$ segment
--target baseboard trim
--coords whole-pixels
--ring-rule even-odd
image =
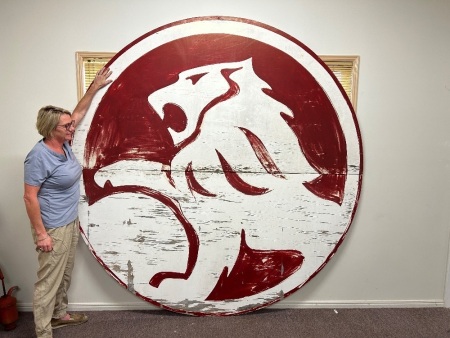
[[[413,308],[436,307],[444,307],[444,303],[443,300],[400,300],[391,301],[383,300],[361,301],[337,302],[326,301],[314,302],[297,302],[284,300],[283,302],[272,305],[271,308],[277,308],[281,309],[288,308],[327,308],[331,309],[340,308]]]
[[[274,309],[312,309],[316,308],[325,309],[350,308],[414,308],[437,307],[444,307],[444,300],[406,300],[384,301],[380,300],[368,301],[358,301],[336,302],[327,301],[309,302],[285,301],[276,303],[269,308]],[[159,310],[160,308],[149,303],[143,302],[134,302],[130,303],[73,303],[69,304],[69,311],[120,311],[143,310]],[[32,312],[32,303],[18,303],[17,306],[19,311],[24,312]]]

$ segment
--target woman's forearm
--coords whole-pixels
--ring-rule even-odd
[[[111,75],[111,71],[107,68],[102,68],[97,74],[93,81],[82,98],[78,103],[73,111],[72,118],[75,122],[75,128],[83,118],[87,112],[97,91],[113,81],[108,79]]]
[[[25,193],[24,197],[24,201],[26,209],[27,214],[32,225],[35,231],[37,237],[40,239],[44,238],[47,234],[45,227],[42,220],[39,201],[37,197],[29,193]]]

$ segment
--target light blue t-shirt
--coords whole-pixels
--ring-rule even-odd
[[[78,205],[80,194],[80,190],[79,181],[81,176],[82,170],[81,166],[73,153],[69,144],[66,141],[63,146],[65,155],[54,152],[41,139],[33,148],[27,156],[24,162],[24,182],[32,186],[40,187],[38,195],[43,223],[46,228],[57,228],[68,224],[76,219],[78,215]]]

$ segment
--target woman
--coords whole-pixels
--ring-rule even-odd
[[[107,68],[100,70],[84,96],[77,105],[72,114],[67,110],[51,106],[46,106],[39,110],[36,126],[43,139],[36,144],[27,156],[24,163],[24,199],[26,210],[32,226],[32,233],[38,255],[38,278],[34,288],[33,310],[37,337],[52,337],[52,329],[70,325],[82,324],[88,320],[84,314],[70,314],[66,313],[68,304],[67,293],[71,279],[76,247],[79,238],[78,205],[80,194],[79,182],[82,169],[71,149],[70,145],[75,129],[86,113],[97,91],[112,82],[109,78],[111,71]]]

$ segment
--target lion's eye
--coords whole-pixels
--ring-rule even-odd
[[[186,78],[187,80],[191,80],[193,85],[195,85],[203,76],[207,74],[207,72],[203,73],[202,73],[194,75],[191,76]]]
[[[166,103],[163,108],[164,116],[163,121],[166,126],[170,128],[176,132],[181,132],[185,130],[187,125],[187,117],[183,109],[179,106],[175,104],[171,103]]]

